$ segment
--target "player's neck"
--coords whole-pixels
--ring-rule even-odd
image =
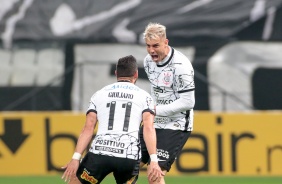
[[[119,77],[118,79],[117,77],[117,82],[128,82],[132,83],[132,82],[131,78],[125,77]]]

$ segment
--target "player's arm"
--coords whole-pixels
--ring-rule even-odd
[[[161,116],[170,116],[177,113],[182,112],[193,109],[195,104],[195,93],[194,89],[190,89],[192,90],[183,91],[182,93],[179,93],[179,99],[178,99],[171,103],[166,105],[160,105],[156,106],[156,115]]]
[[[148,152],[151,156],[151,154],[156,154],[156,134],[154,126],[154,115],[150,112],[144,112],[143,115],[143,127],[144,141],[145,141]]]
[[[97,123],[97,116],[96,112],[92,111],[89,111],[86,116],[86,121],[84,126],[78,139],[78,141],[75,150],[76,153],[82,154],[89,144],[92,139],[93,133],[94,130]]]
[[[98,120],[97,119],[97,112],[95,103],[99,95],[96,95],[100,92],[98,90],[91,98],[90,100],[88,109],[86,113],[86,121],[84,126],[78,139],[78,141],[75,150],[75,154],[77,153],[78,156],[83,153],[86,148],[89,144],[92,139],[93,133],[94,130]],[[75,158],[75,155],[74,156]]]
[[[162,176],[164,176],[164,174],[158,164],[156,145],[156,134],[153,122],[154,122],[154,117],[153,112],[144,112],[143,115],[143,132],[144,140],[146,144],[147,149],[150,156],[150,164],[148,167],[148,180],[154,182],[159,182]]]
[[[179,65],[175,65],[176,69],[175,68],[174,80],[175,84],[174,84],[177,89],[176,93],[178,93],[179,97],[178,99],[173,102],[169,104],[163,105],[158,105],[156,108],[156,115],[161,116],[169,116],[182,112],[193,109],[195,104],[195,90],[194,75],[194,71],[191,64],[190,63],[188,59],[186,62],[181,62],[183,63]]]
[[[72,160],[65,166],[61,168],[66,170],[65,171],[62,177],[65,181],[69,181],[75,179],[75,175],[79,165],[79,161],[81,157],[82,154],[90,142],[92,138],[94,129],[96,125],[97,121],[97,116],[96,112],[91,111],[87,113],[86,117],[86,121],[84,126],[78,139],[77,146],[76,144],[75,152],[72,158]]]

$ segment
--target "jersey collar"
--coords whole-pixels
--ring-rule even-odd
[[[171,54],[168,60],[165,62],[164,63],[162,62],[164,64],[157,64],[157,67],[162,67],[168,64],[171,60],[174,54],[174,50],[171,46],[170,49],[171,47],[171,51],[168,53]]]

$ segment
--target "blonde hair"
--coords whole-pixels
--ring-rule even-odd
[[[160,38],[166,38],[166,28],[165,26],[158,23],[149,23],[146,27],[144,33],[143,32],[143,37],[146,41],[146,39],[150,40],[152,39],[154,40]]]

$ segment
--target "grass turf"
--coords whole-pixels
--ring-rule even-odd
[[[175,177],[171,176],[166,176],[166,183],[169,184],[281,184],[282,182],[282,176],[280,177],[226,177],[222,176],[222,177],[200,176],[179,176]],[[17,184],[15,183],[24,184],[61,184],[65,183],[61,178],[61,176],[57,175],[52,176],[0,176],[0,183],[7,184]],[[111,176],[109,176],[103,180],[102,184],[115,184],[114,178]],[[144,184],[148,183],[146,177],[144,176],[140,176],[138,182],[138,184]]]

